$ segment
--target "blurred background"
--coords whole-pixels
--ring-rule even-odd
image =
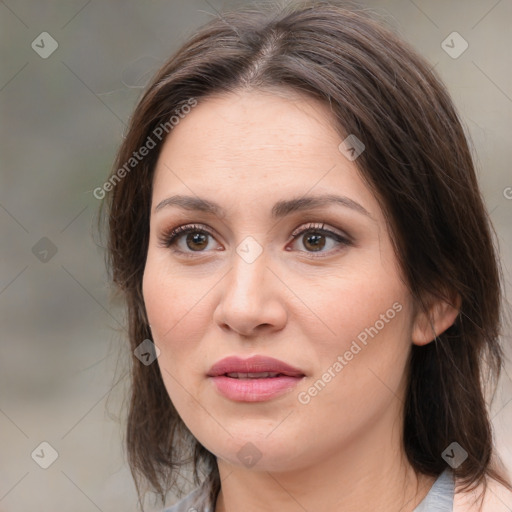
[[[127,388],[128,348],[124,341],[123,310],[111,298],[104,265],[104,255],[95,232],[99,203],[92,191],[104,183],[131,113],[149,77],[201,24],[235,6],[259,3],[212,0],[155,1],[41,0],[0,0],[0,227],[3,241],[0,247],[0,512],[43,511],[105,512],[137,510],[136,495],[123,452],[123,402]],[[512,186],[511,159],[512,121],[511,0],[368,0],[359,4],[377,11],[433,65],[448,87],[472,139],[482,190],[494,223],[502,255],[507,292],[511,296],[512,242]],[[512,469],[512,370],[509,362],[491,410],[498,449],[507,467]],[[510,346],[510,326],[503,339]]]

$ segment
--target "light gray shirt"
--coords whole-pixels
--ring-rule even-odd
[[[426,496],[413,512],[453,512],[454,490],[455,487],[453,474],[447,469],[439,476]],[[204,483],[175,505],[162,511],[163,512],[214,512],[214,505],[209,500],[209,487]]]

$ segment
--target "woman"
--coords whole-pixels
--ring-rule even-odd
[[[162,497],[176,486],[180,469],[193,462],[195,482],[199,487],[170,511],[393,511],[512,510],[510,484],[494,453],[482,376],[497,377],[503,360],[498,338],[500,323],[500,286],[498,264],[467,141],[446,90],[424,60],[394,34],[367,15],[325,2],[303,2],[278,12],[233,12],[207,24],[162,67],[138,104],[109,182],[109,256],[114,281],[127,297],[130,342],[135,354],[127,438],[129,461],[139,489],[144,478]]]

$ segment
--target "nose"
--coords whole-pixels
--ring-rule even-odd
[[[233,331],[245,337],[252,337],[281,330],[286,324],[287,318],[287,313],[284,301],[284,289],[283,285],[273,272],[267,267],[268,262],[264,251],[256,260],[250,263],[246,261],[237,254],[233,254],[233,267],[222,281],[221,297],[214,313],[214,322],[223,329]]]

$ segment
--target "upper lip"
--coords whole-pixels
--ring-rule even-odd
[[[261,372],[280,373],[287,376],[300,377],[305,376],[302,371],[284,362],[274,358],[259,355],[255,355],[247,359],[243,359],[235,356],[227,357],[216,362],[210,369],[207,375],[210,377],[220,376],[230,373],[257,373]]]

